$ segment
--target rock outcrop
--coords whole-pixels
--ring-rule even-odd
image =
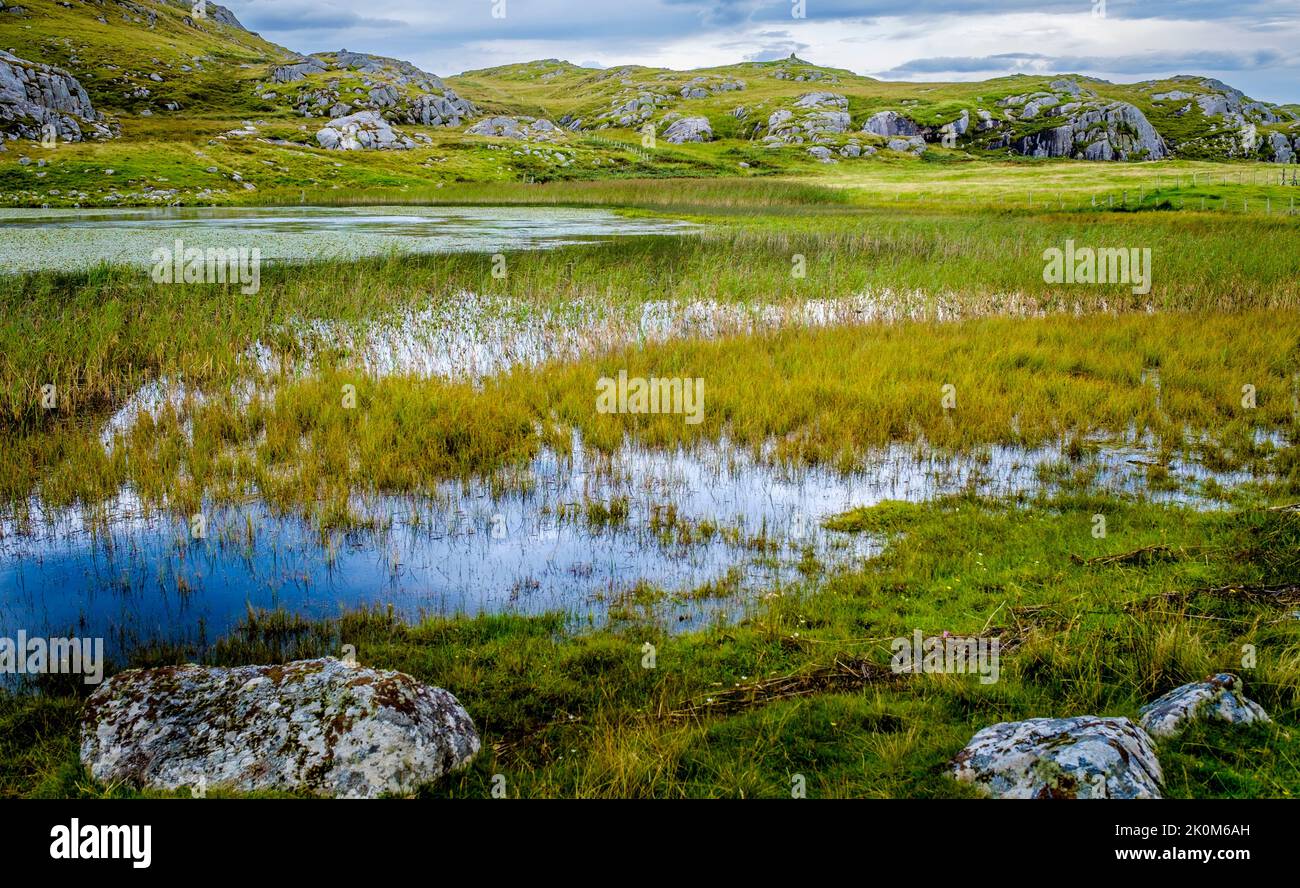
[[[393,129],[387,120],[376,111],[365,111],[330,120],[327,125],[316,133],[315,138],[320,147],[331,150],[403,150],[413,148],[414,142]]]
[[[847,98],[840,94],[829,92],[815,92],[802,95],[794,103],[792,109],[778,109],[769,116],[763,141],[769,144],[803,144],[806,140],[816,142],[826,141],[827,137],[847,133],[851,125]]]
[[[887,138],[922,136],[925,131],[922,127],[910,119],[892,110],[885,110],[872,115],[867,121],[863,128],[863,132]]]
[[[909,138],[894,138],[889,140],[886,144],[886,148],[889,150],[902,153],[909,153],[919,156],[926,150],[926,144],[924,139],[919,136],[914,136]]]
[[[450,88],[438,77],[408,62],[345,50],[302,57],[296,62],[273,69],[268,90],[276,84],[288,84],[306,80],[309,76],[336,72],[361,74],[364,88],[349,92],[343,91],[339,79],[334,78],[310,88],[301,88],[290,100],[299,113],[310,116],[326,113],[336,117],[338,109],[382,111],[394,119],[407,123],[428,126],[456,127],[479,114],[477,107]]]
[[[274,68],[271,73],[271,80],[275,83],[291,83],[305,79],[308,74],[324,72],[328,70],[326,66],[321,60],[310,57],[306,57],[296,62]]]
[[[1275,132],[1268,135],[1268,142],[1271,155],[1270,159],[1276,163],[1285,164],[1296,163],[1300,155],[1300,134],[1292,140],[1285,133]]]
[[[1084,105],[1052,107],[1052,116],[1066,115],[1066,123],[1021,137],[1013,143],[1013,150],[1022,155],[1038,157],[1069,157],[1090,160],[1152,160],[1168,157],[1168,149],[1165,141],[1138,108],[1126,102],[1113,102],[1100,107]]]
[[[22,59],[0,50],[0,132],[9,137],[38,140],[53,136],[62,141],[75,142],[88,138],[112,138],[117,131],[104,115],[95,110],[84,88],[73,75],[63,69]]]
[[[450,692],[424,685],[404,673],[363,668],[328,658],[277,665],[220,668],[191,665],[127,671],[110,678],[88,698],[82,729],[80,758],[97,780],[162,789],[301,790],[336,797],[368,798],[386,794],[404,794],[469,764],[481,745],[471,718]]]
[[[711,126],[706,117],[685,117],[672,122],[663,133],[663,137],[667,142],[680,144],[686,142],[703,142],[711,140],[713,135]]]
[[[979,731],[951,763],[957,780],[977,785],[996,798],[1160,798],[1163,777],[1152,740],[1143,729],[1127,719],[1081,716],[1069,718],[1042,718],[996,724]]]
[[[1243,696],[1241,679],[1230,673],[1219,673],[1199,682],[1184,685],[1170,691],[1140,710],[1140,724],[1151,736],[1161,739],[1176,736],[1195,721],[1216,721],[1233,724],[1246,724],[1271,721],[1263,707]]]
[[[527,117],[496,116],[483,119],[467,129],[466,134],[530,141],[553,141],[562,137],[561,129],[548,119]]]

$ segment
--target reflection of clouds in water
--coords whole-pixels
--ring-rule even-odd
[[[543,249],[588,242],[602,237],[681,233],[696,229],[692,224],[668,219],[623,217],[609,210],[537,207],[341,208],[267,208],[71,210],[0,210],[0,268],[16,272],[93,267],[104,262],[148,268],[153,252],[161,246],[172,248],[178,238],[188,247],[257,248],[263,261],[346,260],[397,253],[502,252]]]
[[[955,320],[972,313],[945,299],[929,299],[923,293],[886,290],[837,299],[794,300],[781,303],[729,303],[712,300],[654,300],[628,307],[584,300],[555,305],[539,305],[464,291],[437,303],[367,322],[315,321],[296,325],[294,332],[308,358],[321,350],[344,349],[352,362],[374,376],[409,374],[422,377],[475,378],[500,373],[517,366],[534,366],[553,360],[572,360],[632,344],[758,333],[792,327],[826,327],[910,320]],[[1000,314],[1042,314],[1041,310],[1017,296],[1007,296],[989,309]],[[263,346],[255,357],[263,371],[276,372],[281,368]]]
[[[33,502],[28,521],[0,520],[0,621],[34,630],[62,631],[71,625],[112,638],[195,638],[200,622],[209,640],[222,633],[251,606],[327,617],[358,606],[392,604],[405,614],[560,611],[599,622],[642,580],[671,594],[653,610],[671,627],[692,627],[720,616],[733,619],[756,600],[799,578],[796,566],[806,546],[829,568],[858,565],[879,551],[879,539],[835,533],[820,527],[828,516],[888,499],[918,501],[965,490],[999,497],[1041,490],[1040,468],[1060,461],[1060,448],[989,447],[976,456],[950,457],[899,444],[873,454],[852,475],[819,469],[792,470],[765,465],[725,441],[690,451],[650,451],[629,443],[611,457],[587,453],[575,438],[573,460],[545,450],[497,496],[487,479],[470,484],[443,483],[432,497],[355,495],[352,510],[375,520],[379,530],[321,534],[295,516],[275,516],[259,504],[209,510],[207,541],[191,543],[185,518],[148,513],[128,490],[102,510],[48,510]],[[1145,468],[1128,461],[1150,455],[1149,441],[1098,450],[1098,483],[1114,492],[1143,491]],[[733,573],[739,594],[696,601],[681,596]],[[589,521],[586,505],[627,500],[626,522]],[[1245,474],[1220,474],[1179,463],[1171,469],[1182,479],[1215,478],[1226,485],[1244,480]],[[1212,506],[1178,489],[1146,494],[1156,500]],[[670,507],[692,542],[666,529]],[[748,544],[760,536],[776,543],[768,558]],[[712,536],[700,532],[705,521],[719,528]]]

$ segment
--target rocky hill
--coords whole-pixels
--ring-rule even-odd
[[[824,68],[793,56],[786,59],[683,72],[630,66],[594,72],[554,59],[469,72],[449,80],[464,93],[537,114],[549,113],[570,130],[637,129],[652,125],[657,133],[669,133],[681,119],[692,124],[679,130],[680,138],[695,141],[749,140],[775,148],[799,147],[822,159],[869,157],[882,149],[917,154],[938,147],[998,156],[1068,157],[1089,160],[1146,160],[1176,156],[1200,158],[1250,158],[1292,163],[1300,149],[1300,109],[1255,101],[1220,81],[1192,75],[1125,85],[1074,75],[1044,77],[1016,76],[975,83],[887,83],[839,69]]]
[[[44,145],[86,142],[119,145],[112,169],[139,164],[144,151],[156,162],[169,151],[185,187],[154,187],[146,200],[219,200],[231,182],[248,191],[251,154],[280,187],[340,187],[427,181],[434,172],[439,181],[623,175],[701,175],[747,168],[752,175],[806,166],[934,159],[1036,157],[1108,162],[1183,158],[1294,163],[1300,158],[1300,106],[1263,103],[1220,81],[1193,75],[1122,85],[1077,75],[1014,76],[973,83],[906,83],[881,81],[796,57],[685,71],[632,66],[595,70],[553,58],[442,77],[399,59],[343,49],[306,55],[278,46],[247,30],[227,8],[209,2],[199,11],[187,0],[0,0],[0,150],[0,203],[65,202],[69,194],[136,200],[140,196],[67,177],[74,191],[31,180],[55,175],[5,167]],[[332,154],[372,158],[368,174],[323,160]],[[171,185],[176,177],[154,175],[154,185]]]

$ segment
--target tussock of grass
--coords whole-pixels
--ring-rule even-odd
[[[350,491],[422,492],[443,480],[487,476],[522,464],[547,444],[567,449],[568,429],[579,430],[588,449],[613,453],[628,439],[659,449],[726,439],[766,460],[798,466],[821,465],[848,471],[891,442],[920,442],[945,451],[968,452],[997,442],[1030,448],[1085,437],[1153,436],[1162,454],[1222,448],[1232,464],[1261,470],[1277,451],[1271,444],[1240,451],[1233,447],[1262,433],[1293,435],[1292,372],[1279,360],[1300,342],[1300,316],[1286,313],[1184,316],[1170,314],[973,320],[960,324],[924,323],[804,330],[703,341],[671,341],[572,363],[519,369],[477,384],[400,376],[371,378],[338,366],[280,386],[246,404],[229,397],[141,418],[108,454],[93,436],[25,437],[24,459],[9,466],[5,487],[16,501],[34,490],[53,506],[97,499],[129,482],[146,503],[189,510],[207,499],[239,501],[251,490],[282,511],[328,511],[319,505],[346,501]],[[700,424],[686,424],[681,415],[600,414],[595,409],[596,380],[624,371],[632,376],[704,378],[706,411]],[[1248,383],[1257,389],[1257,408],[1243,408],[1240,391]],[[345,386],[355,386],[357,405],[351,410],[343,404]],[[1160,387],[1142,380],[1152,365],[1160,367]],[[954,386],[956,407],[944,407],[944,386]]]

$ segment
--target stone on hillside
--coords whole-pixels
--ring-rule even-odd
[[[919,155],[926,150],[924,139],[919,136],[915,136],[908,138],[897,138],[891,139],[886,143],[886,148],[893,151],[905,153],[911,153]]]
[[[940,127],[940,134],[951,138],[964,135],[968,132],[970,123],[970,116],[968,110],[963,110],[957,119]]]
[[[313,57],[309,57],[293,64],[277,67],[272,71],[271,78],[275,83],[289,83],[304,79],[308,74],[324,72],[328,69],[323,61]]]
[[[828,107],[832,107],[844,110],[848,109],[848,100],[844,95],[836,93],[823,91],[804,94],[794,102],[796,108],[818,109]]]
[[[1284,133],[1271,133],[1269,137],[1269,143],[1272,154],[1272,161],[1276,163],[1287,164],[1295,162],[1297,157],[1297,150],[1300,150],[1300,137],[1296,140],[1294,148]]]
[[[712,139],[712,130],[708,120],[703,117],[685,117],[673,122],[664,132],[665,141],[678,144],[686,142],[703,142]]]
[[[1140,110],[1129,103],[1115,102],[1104,106],[1086,105],[1075,111],[1065,124],[1023,137],[1014,143],[1014,150],[1022,155],[1038,157],[1070,157],[1091,160],[1161,159],[1169,155],[1166,143]]]
[[[105,116],[94,109],[85,90],[75,77],[63,69],[24,60],[4,51],[0,51],[0,136],[38,140],[53,135],[62,141],[75,142],[88,138],[111,138],[117,133]]]
[[[363,111],[354,114],[330,120],[328,124],[316,133],[316,141],[323,148],[331,150],[402,150],[411,148],[414,144],[410,139],[393,130],[390,124],[376,111]]]
[[[467,129],[466,134],[525,140],[533,140],[552,141],[560,137],[560,130],[554,123],[546,119],[523,117],[495,116],[483,119]]]
[[[863,131],[886,138],[902,136],[906,137],[919,136],[923,134],[922,128],[912,120],[892,110],[885,110],[871,116],[863,127]]]
[[[1081,716],[1069,718],[1042,718],[996,724],[979,731],[951,763],[957,780],[974,784],[997,798],[1160,798],[1163,777],[1151,737],[1128,719]]]
[[[468,764],[481,746],[471,718],[451,693],[423,684],[403,673],[364,668],[327,658],[278,665],[223,668],[190,665],[126,671],[107,680],[88,699],[82,728],[80,758],[96,779],[161,789],[224,788],[240,791],[301,790],[337,797],[371,798],[382,794],[404,794]]]
[[[1263,707],[1243,696],[1241,679],[1231,673],[1221,673],[1209,677],[1203,681],[1184,685],[1170,691],[1140,710],[1140,723],[1154,738],[1174,737],[1195,721],[1218,721],[1233,724],[1245,724],[1271,721]]]

